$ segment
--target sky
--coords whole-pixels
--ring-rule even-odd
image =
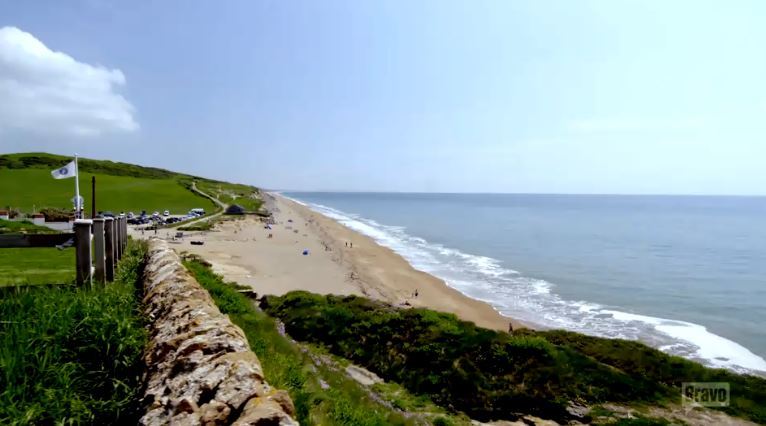
[[[455,192],[766,195],[766,1],[730,1],[484,1],[181,1],[144,2],[0,0],[0,153],[42,151],[135,163],[281,190]]]

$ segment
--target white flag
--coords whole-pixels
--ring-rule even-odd
[[[52,171],[51,174],[54,179],[62,179],[66,178],[75,177],[76,173],[75,166],[75,162],[73,161],[62,167]]]

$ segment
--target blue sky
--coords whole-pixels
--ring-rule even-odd
[[[47,151],[140,163],[278,189],[471,192],[766,194],[766,11],[766,2],[638,1],[342,1],[111,2],[93,1],[0,1],[0,27],[11,27],[0,53],[0,152]],[[41,56],[29,47],[35,38],[48,50]]]

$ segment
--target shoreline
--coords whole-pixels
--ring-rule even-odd
[[[412,307],[419,307],[456,314],[459,318],[473,322],[482,327],[508,332],[510,322],[514,329],[523,328],[534,328],[527,324],[502,314],[488,303],[471,297],[451,287],[442,279],[413,267],[405,258],[391,249],[381,245],[368,236],[351,229],[331,218],[287,197],[278,194],[268,193],[267,197],[279,198],[282,203],[288,204],[299,213],[308,224],[323,230],[339,249],[343,237],[357,245],[343,253],[348,255],[348,259],[344,259],[359,277],[363,293],[367,297],[401,306],[396,300],[403,299],[409,302]],[[392,262],[395,270],[383,270],[366,258],[366,253],[358,254],[360,250],[364,252],[368,247],[375,251],[382,251]],[[408,297],[413,290],[411,284],[412,278],[421,283],[415,288],[419,292],[418,297]]]
[[[515,329],[522,328],[544,330],[550,328],[542,325],[521,321],[502,314],[488,301],[477,299],[450,286],[442,279],[427,272],[416,269],[405,256],[386,246],[388,239],[384,238],[381,243],[376,242],[377,235],[375,229],[362,227],[348,227],[342,216],[337,219],[331,213],[327,216],[322,208],[313,209],[299,200],[294,200],[280,194],[268,194],[281,202],[290,205],[296,210],[303,213],[304,220],[319,217],[328,224],[325,228],[334,229],[332,234],[336,237],[349,233],[367,239],[372,245],[398,258],[397,267],[405,268],[427,277],[429,288],[438,289],[432,296],[412,303],[413,306],[429,308],[437,311],[454,313],[462,319],[466,319],[486,328],[507,331],[509,322]],[[758,365],[763,363],[762,358],[737,342],[715,334],[701,325],[663,318],[652,318],[647,324],[650,333],[662,334],[664,338],[692,348],[693,352],[680,356],[710,367],[724,368],[737,372],[762,376],[766,370]],[[684,327],[704,330],[705,336],[719,340],[728,348],[714,353],[724,352],[727,362],[719,363],[717,357],[710,355],[710,342],[686,335],[680,336],[662,332],[655,327],[654,321],[660,321],[664,324],[678,324]],[[395,273],[387,276],[376,276],[366,282],[374,281],[376,277],[382,280],[381,286],[385,288],[392,282],[396,283]],[[612,338],[616,337],[580,328],[567,330],[589,335]],[[611,312],[617,322],[625,322],[623,317],[635,317],[628,312]],[[457,306],[441,299],[445,293],[452,293],[456,299],[464,299],[456,302]],[[370,298],[383,300],[396,305],[396,301],[389,297],[379,297],[365,293]],[[661,350],[663,350],[638,336],[630,340],[639,341]],[[475,319],[479,314],[488,316],[484,319]],[[600,308],[602,312],[607,312],[608,308]],[[494,322],[485,324],[486,318]],[[672,351],[663,352],[680,355]],[[487,314],[487,308],[493,312]],[[749,358],[756,359],[755,364]],[[359,264],[353,260],[351,264]]]
[[[403,307],[420,307],[453,314],[463,320],[474,322],[477,326],[507,332],[511,324],[515,328],[532,328],[526,324],[501,314],[488,303],[474,299],[448,286],[444,281],[425,272],[417,270],[398,253],[377,243],[371,238],[303,205],[278,194],[263,193],[265,206],[273,215],[275,223],[270,230],[265,228],[265,224],[250,216],[235,220],[219,223],[214,231],[185,232],[184,238],[173,242],[177,249],[199,255],[212,264],[214,270],[228,280],[252,287],[259,295],[268,294],[280,295],[294,290],[303,290],[322,294],[357,295]],[[192,240],[203,241],[205,245],[190,245],[187,241]],[[171,239],[171,233],[160,230],[160,236]],[[302,255],[303,250],[308,250],[309,255]]]
[[[296,290],[303,290],[319,294],[358,295],[400,307],[416,307],[454,314],[460,319],[472,322],[481,327],[507,332],[509,327],[545,330],[549,327],[519,320],[502,314],[489,302],[473,298],[450,286],[442,279],[416,268],[402,255],[372,238],[364,233],[368,230],[352,228],[330,215],[325,215],[322,209],[314,210],[308,205],[277,193],[263,193],[264,206],[273,213],[274,224],[270,230],[264,229],[264,223],[254,216],[229,216],[212,231],[188,232],[181,241],[172,241],[180,252],[186,251],[199,255],[212,264],[213,270],[227,280],[251,287],[259,295],[271,294],[280,295]],[[742,364],[719,365],[704,355],[679,355],[711,367],[726,368],[736,372],[763,376],[763,369]],[[676,337],[683,344],[692,344],[697,351],[708,348],[700,346],[697,341]],[[582,330],[569,330],[594,336],[611,337]],[[189,239],[204,241],[204,246],[190,245]],[[740,347],[737,343],[721,338],[727,343]],[[628,340],[637,340],[659,349],[640,338]],[[657,319],[685,325],[680,321]],[[623,316],[636,316],[628,313],[617,312]],[[309,250],[309,255],[302,255],[303,250]],[[169,231],[165,236],[171,240]]]

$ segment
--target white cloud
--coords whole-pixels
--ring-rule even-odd
[[[115,90],[125,84],[125,77],[121,71],[79,62],[65,53],[53,51],[31,34],[14,27],[2,27],[0,31],[0,130],[9,129],[49,134],[65,134],[79,136],[93,136],[112,131],[130,132],[138,129],[138,125],[133,116],[134,107]]]

